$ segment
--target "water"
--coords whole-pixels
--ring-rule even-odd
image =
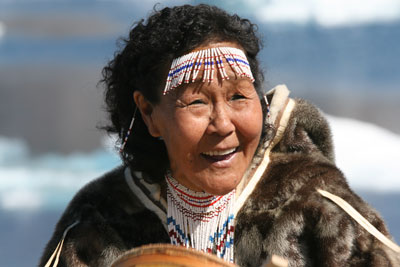
[[[62,212],[61,210],[39,211],[8,211],[0,210],[0,226],[2,230],[0,234],[2,238],[0,240],[0,257],[2,266],[15,267],[23,267],[34,266],[38,264],[41,253],[42,254],[45,245],[51,236],[55,225]]]

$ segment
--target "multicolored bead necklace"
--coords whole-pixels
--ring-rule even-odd
[[[167,200],[168,206],[167,219],[167,223],[171,244],[194,248],[194,249],[214,254],[232,263],[234,259],[234,248],[233,244],[234,238],[234,216],[235,190],[223,196],[217,196],[202,192],[195,192],[178,183],[170,174],[166,174],[167,190]]]

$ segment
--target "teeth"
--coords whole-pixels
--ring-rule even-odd
[[[237,148],[233,148],[229,149],[220,151],[212,151],[204,152],[202,153],[208,156],[221,156],[229,154],[235,151],[236,149]]]

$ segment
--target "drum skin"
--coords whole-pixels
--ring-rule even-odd
[[[130,267],[134,266],[147,267],[165,266],[170,267],[178,267],[176,266],[184,267],[188,266],[195,267],[205,266],[216,267],[236,267],[238,266],[227,262],[214,255],[206,253],[189,248],[167,244],[151,244],[132,249],[120,256],[112,265],[112,267]]]

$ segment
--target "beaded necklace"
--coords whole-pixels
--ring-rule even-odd
[[[233,245],[234,237],[234,216],[235,190],[225,195],[221,196],[212,195],[204,192],[195,192],[178,183],[170,174],[166,174],[167,190],[167,201],[168,205],[167,218],[167,223],[171,244],[194,248],[194,249],[215,254],[226,261],[233,262],[234,258],[234,249]]]

